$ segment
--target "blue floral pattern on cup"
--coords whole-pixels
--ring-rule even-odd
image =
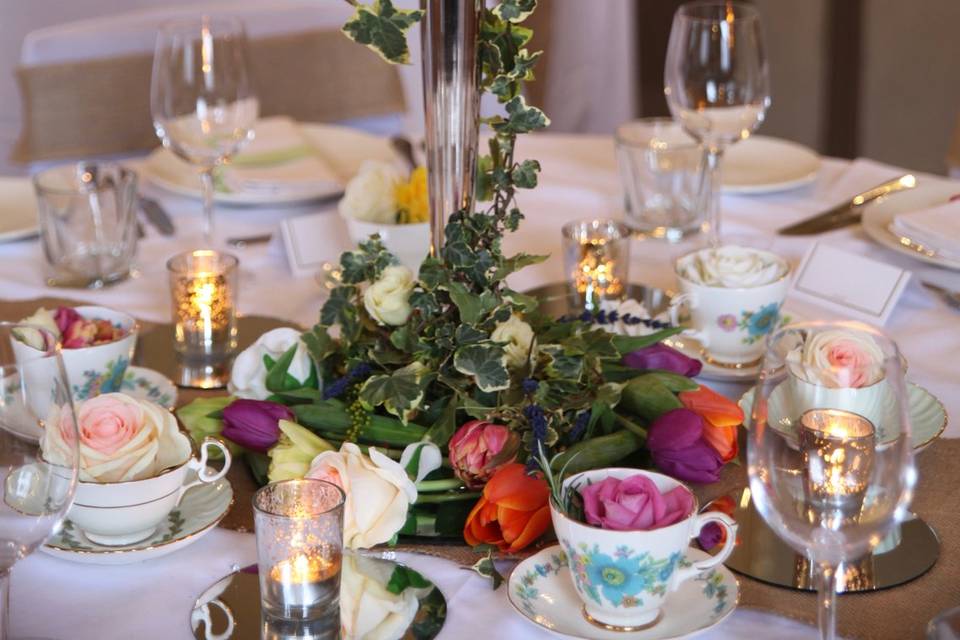
[[[84,383],[80,385],[73,384],[73,392],[76,399],[85,400],[104,393],[119,392],[123,388],[124,376],[129,364],[129,360],[122,356],[114,360],[109,361],[103,371],[87,370],[83,372]]]
[[[537,579],[551,575],[558,575],[564,567],[568,567],[567,555],[561,551],[557,554],[551,554],[547,563],[534,565],[533,569],[522,576],[519,583],[516,587],[515,591],[521,603],[522,608],[532,617],[537,616],[531,602],[539,597],[539,591],[535,585]]]
[[[591,548],[582,543],[576,550],[567,541],[561,541],[569,559],[570,569],[578,588],[599,605],[604,605],[601,596],[615,606],[626,608],[644,606],[642,595],[646,593],[661,596],[665,594],[671,576],[683,558],[681,552],[674,553],[666,558],[654,558],[647,552],[640,553],[626,546],[618,546],[612,555],[601,552],[598,544]]]

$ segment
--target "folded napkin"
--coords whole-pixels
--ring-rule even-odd
[[[943,256],[952,260],[960,260],[960,201],[952,201],[929,208],[897,214],[890,226],[891,231]]]
[[[262,195],[293,195],[302,194],[314,196],[338,193],[344,188],[336,175],[302,133],[294,121],[284,117],[274,117],[258,121],[255,127],[255,139],[217,173],[217,187],[219,191],[238,192]]]

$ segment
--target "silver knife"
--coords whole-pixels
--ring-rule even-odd
[[[162,236],[172,236],[175,232],[175,227],[170,217],[160,204],[154,200],[141,196],[139,200],[140,207],[148,220],[158,231]]]
[[[855,196],[849,201],[841,204],[822,213],[795,224],[779,229],[778,233],[782,235],[808,235],[840,228],[859,223],[862,215],[862,207],[866,204],[886,195],[914,188],[918,182],[913,174],[906,174],[900,177],[881,184]]]

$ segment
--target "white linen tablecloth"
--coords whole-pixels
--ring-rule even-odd
[[[204,539],[170,556],[141,564],[110,567],[75,564],[36,553],[13,569],[12,628],[14,636],[58,637],[78,640],[147,639],[177,640],[191,637],[188,621],[194,597],[237,564],[255,561],[254,536],[217,529]],[[960,371],[953,364],[960,359],[960,339],[956,312],[917,284],[920,277],[960,291],[960,274],[930,267],[874,245],[857,225],[811,238],[774,236],[775,229],[811,215],[897,173],[897,169],[863,161],[826,160],[814,184],[777,195],[723,197],[724,233],[748,236],[797,264],[814,239],[913,270],[916,275],[886,326],[910,362],[909,379],[932,391],[955,416],[960,412]],[[519,289],[561,280],[560,227],[570,220],[622,215],[622,196],[610,138],[602,136],[533,135],[522,141],[517,156],[539,159],[543,167],[539,189],[518,196],[527,219],[505,243],[507,252],[552,253],[552,259],[516,274],[511,284]],[[117,307],[146,320],[170,321],[165,262],[173,254],[191,248],[199,233],[200,205],[195,201],[145,189],[148,194],[159,197],[178,225],[175,238],[161,238],[150,228],[139,249],[139,277],[100,291],[49,289],[42,283],[39,242],[32,240],[0,245],[0,299],[22,299],[52,295]],[[324,290],[311,278],[294,278],[287,269],[277,225],[285,217],[314,211],[309,208],[250,209],[218,207],[217,220],[223,236],[246,236],[273,230],[276,237],[272,244],[234,250],[241,260],[240,312],[274,316],[307,326],[316,322]],[[493,593],[486,581],[443,560],[406,554],[403,558],[439,585],[448,599],[448,621],[440,638],[469,637],[480,620],[488,637],[550,638],[512,611],[506,600],[506,588]],[[795,638],[815,638],[814,629],[770,613],[742,609],[702,638],[764,637]],[[665,288],[673,287],[672,259],[692,246],[637,240],[632,249],[631,280]],[[344,224],[329,207],[330,232],[314,240],[335,259],[348,245]],[[787,307],[806,317],[826,316],[822,311],[788,302]],[[740,396],[746,385],[711,385],[734,398]],[[945,437],[960,437],[960,426],[949,425]]]

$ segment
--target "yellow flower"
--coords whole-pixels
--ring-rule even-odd
[[[395,198],[399,212],[398,217],[398,223],[405,224],[427,222],[429,218],[429,207],[427,187],[427,170],[422,166],[417,168],[412,172],[408,181],[398,183],[395,188]]]
[[[301,478],[306,475],[314,458],[322,452],[333,450],[333,446],[307,429],[291,421],[280,420],[278,424],[282,434],[279,442],[270,450],[269,455],[271,460],[268,472],[268,478],[271,483],[283,480]]]

